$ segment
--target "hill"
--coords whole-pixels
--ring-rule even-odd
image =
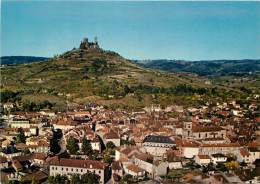
[[[1,65],[5,65],[18,64],[23,64],[42,61],[49,59],[45,57],[26,56],[4,56],[2,57],[1,58]]]
[[[100,48],[97,42],[90,42],[86,39],[81,42],[80,48],[75,48],[58,56],[49,59],[45,61],[18,65],[3,66],[1,70],[1,102],[14,101],[22,106],[29,103],[29,109],[33,110],[31,102],[48,104],[49,102],[58,110],[65,110],[67,106],[76,106],[80,104],[85,104],[89,102],[94,102],[115,108],[120,106],[126,108],[141,108],[147,105],[156,104],[160,104],[164,106],[169,104],[196,105],[205,103],[210,100],[222,100],[222,99],[238,97],[244,98],[248,97],[248,91],[240,90],[237,86],[231,87],[227,85],[220,84],[214,81],[209,82],[209,78],[184,73],[172,74],[152,69],[145,68],[127,59],[112,51],[106,51]]]
[[[162,59],[160,60],[137,61],[136,62],[146,67],[159,69],[170,72],[184,72],[195,73],[202,76],[228,76],[232,75],[235,76],[239,76],[246,75],[254,73],[260,73],[260,59],[256,60],[251,59],[237,60],[213,60],[197,61],[193,61],[171,60],[166,60]]]

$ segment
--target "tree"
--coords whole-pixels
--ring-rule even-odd
[[[81,184],[81,180],[79,175],[77,174],[73,174],[70,179],[70,184]]]
[[[20,129],[19,127],[18,132],[19,133],[17,137],[17,142],[20,143],[25,143],[26,142],[26,138],[24,132],[24,131],[21,127]]]
[[[32,184],[39,184],[39,181],[34,177],[33,176],[31,183]]]
[[[106,148],[109,149],[114,149],[116,147],[114,143],[110,141],[108,143],[107,141]]]
[[[107,163],[111,164],[113,162],[113,158],[108,154],[105,154],[103,159],[105,163]]]
[[[98,184],[100,179],[101,178],[97,175],[93,173],[85,173],[87,174],[83,174],[81,177],[81,184]]]
[[[236,161],[232,161],[225,163],[225,166],[230,170],[234,170],[239,168],[239,163]]]
[[[67,148],[71,154],[76,154],[79,149],[78,140],[72,137],[70,137],[67,141]]]
[[[47,180],[47,183],[50,184],[55,184],[55,177],[53,176],[49,176]]]
[[[90,141],[88,140],[84,137],[82,143],[82,150],[81,151],[85,154],[89,156],[93,151],[91,145]]]

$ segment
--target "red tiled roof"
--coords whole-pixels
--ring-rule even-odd
[[[196,127],[192,127],[192,131],[195,132],[214,132],[224,130],[223,128],[216,126],[204,126],[206,127],[200,126],[194,126]]]
[[[131,164],[127,166],[127,169],[132,171],[136,173],[142,172],[145,171],[136,165],[132,164]]]
[[[112,131],[109,132],[105,134],[104,133],[104,138],[107,139],[119,139],[120,138],[118,134],[116,132]]]
[[[199,155],[197,156],[201,159],[210,159],[209,155]]]
[[[47,155],[43,153],[33,153],[32,157],[33,159],[44,160],[46,159]]]
[[[121,170],[122,169],[119,162],[117,161],[115,161],[111,164],[112,170]]]
[[[141,154],[137,154],[136,157],[137,158],[146,162],[149,161],[153,162],[153,156],[148,154],[142,153]]]
[[[202,144],[201,147],[240,147],[240,144],[238,143],[221,143],[217,144]]]
[[[61,159],[53,163],[50,163],[50,165],[64,166],[69,167],[87,168],[100,169],[106,169],[104,168],[108,165],[104,163],[99,161],[91,160],[87,160],[71,159],[67,159],[61,158]]]
[[[248,156],[246,157],[250,156],[250,154],[246,148],[242,148],[241,150],[240,148],[240,153],[243,157]]]
[[[4,163],[8,161],[7,160],[5,157],[0,156],[0,163]]]

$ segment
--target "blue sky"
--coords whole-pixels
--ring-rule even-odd
[[[44,56],[51,56],[59,54],[78,46],[80,41],[83,37],[87,37],[91,40],[96,36],[98,37],[102,48],[115,51],[127,58],[134,59],[157,59],[161,58],[172,59],[200,60],[207,59],[229,59],[260,58],[260,2],[142,2],[104,2],[42,1],[43,2],[23,1],[18,2],[12,1],[2,1],[1,6],[1,55],[21,55]]]

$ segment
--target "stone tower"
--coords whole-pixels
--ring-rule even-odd
[[[88,38],[84,38],[81,42],[80,47],[80,49],[88,49],[89,45]]]

